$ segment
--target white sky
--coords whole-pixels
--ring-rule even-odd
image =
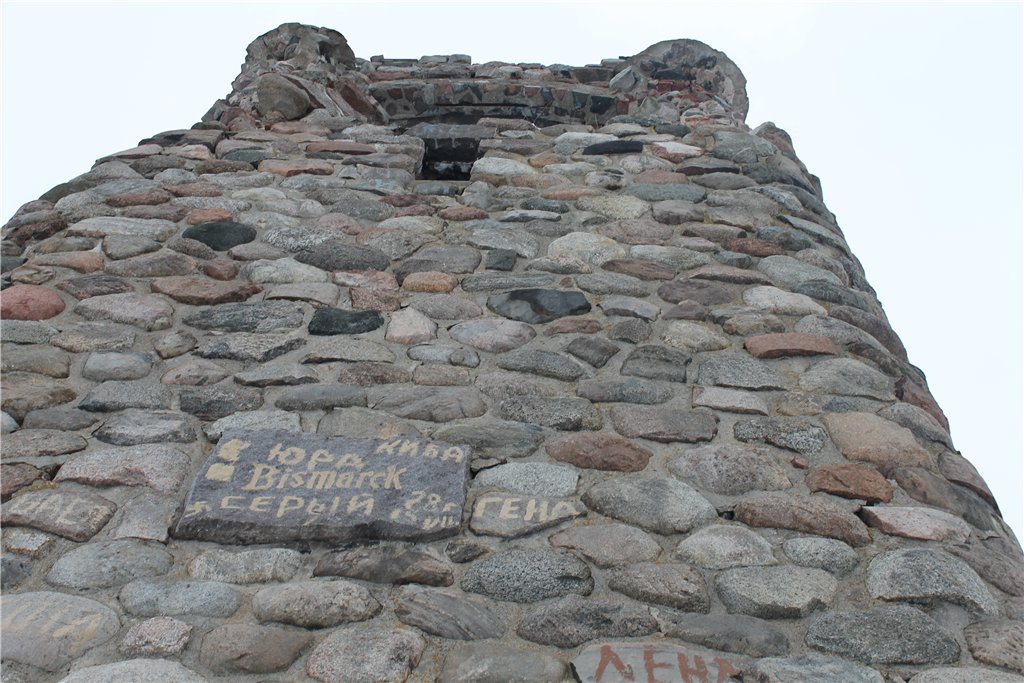
[[[755,4],[718,2],[494,3],[478,0],[465,3],[87,3],[3,2],[0,221],[53,186],[88,170],[95,158],[129,147],[159,131],[191,126],[231,85],[250,40],[288,20],[330,27],[344,33],[357,56],[417,57],[428,54],[469,53],[477,63],[491,60],[583,64],[638,52],[661,39],[695,38],[727,53],[747,76],[751,127],[769,119],[790,133],[801,160],[822,179],[825,196],[914,362],[926,372],[932,391],[949,418],[955,445],[980,469],[1019,538],[1024,538],[1021,381],[1022,377],[1022,4]]]

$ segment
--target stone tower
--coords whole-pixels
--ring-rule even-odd
[[[727,56],[695,40],[666,40],[634,56],[581,67],[473,62],[468,55],[357,59],[337,31],[288,23],[254,40],[230,93],[191,128],[158,133],[22,207],[3,229],[2,354],[3,681],[520,681],[980,683],[1024,680],[1024,563],[986,484],[950,440],[946,419],[894,331],[787,133],[770,123],[749,129],[744,76]]]

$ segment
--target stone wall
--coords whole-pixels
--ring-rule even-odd
[[[945,417],[901,343],[788,135],[771,123],[749,129],[744,76],[726,56],[697,41],[669,41],[596,65],[476,64],[466,55],[357,59],[337,31],[289,23],[253,41],[232,91],[191,128],[155,134],[21,208],[3,229],[2,354],[3,681],[754,681],[1023,681],[1022,553],[982,478],[952,444]]]

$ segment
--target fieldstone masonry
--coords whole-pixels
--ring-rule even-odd
[[[177,681],[288,682],[436,681],[611,682],[843,681],[898,683],[1024,681],[1024,560],[987,486],[951,439],[948,422],[896,334],[788,134],[770,122],[749,128],[744,76],[727,56],[695,40],[669,40],[632,56],[584,66],[477,63],[465,54],[358,59],[335,30],[288,23],[254,40],[230,92],[190,128],[157,133],[22,207],[3,227],[0,304],[2,373],[2,679],[13,682]]]

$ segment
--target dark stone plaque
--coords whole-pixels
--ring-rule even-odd
[[[397,437],[393,439],[363,439],[330,437],[275,430],[258,431],[227,429],[197,475],[174,533],[173,537],[239,544],[308,540],[336,542],[367,538],[378,539],[429,540],[457,534],[461,526],[469,470],[470,448],[437,441]]]

